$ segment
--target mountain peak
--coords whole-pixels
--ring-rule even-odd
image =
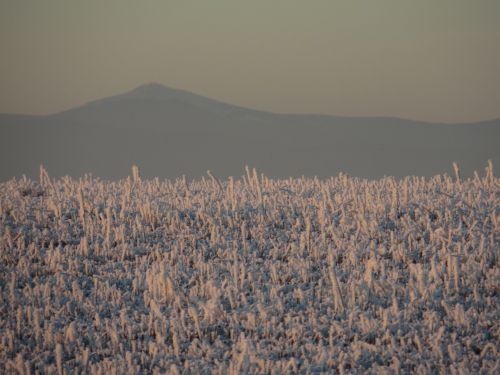
[[[174,89],[161,84],[154,82],[141,85],[129,92],[129,94],[150,97],[161,97],[170,96],[178,91]]]
[[[156,103],[161,102],[174,101],[179,105],[181,103],[201,109],[208,110],[213,113],[226,114],[243,110],[249,113],[256,112],[253,110],[247,109],[208,98],[185,90],[172,88],[156,82],[151,82],[138,86],[131,90],[115,96],[107,97],[87,103],[86,107],[102,106],[108,103],[113,103],[125,101],[129,104],[133,101]]]

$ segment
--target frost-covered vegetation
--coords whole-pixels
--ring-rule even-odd
[[[489,165],[484,176],[461,180],[458,174],[452,177],[361,180],[342,175],[327,180],[309,179],[272,180],[248,170],[241,179],[222,181],[213,176],[190,182],[180,178],[174,181],[142,180],[135,167],[130,178],[110,183],[89,177],[52,179],[42,167],[39,182],[24,178],[0,184],[0,373],[202,373],[400,373],[499,373],[500,272],[499,261],[500,182]]]

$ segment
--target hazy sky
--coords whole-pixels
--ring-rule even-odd
[[[234,0],[172,1],[102,0],[68,1],[64,0],[0,0],[0,112],[41,114],[67,109],[91,100],[129,90],[143,83],[156,82],[248,107],[281,112],[301,112],[346,115],[387,115],[418,119],[449,122],[462,122],[500,117],[500,0],[380,0],[374,1]]]

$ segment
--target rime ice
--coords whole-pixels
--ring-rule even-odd
[[[141,179],[137,168],[131,177],[114,183],[86,178],[53,180],[42,168],[39,182],[23,179],[0,183],[0,372],[38,373],[161,373],[349,373],[353,372],[498,373],[499,367],[499,248],[500,182],[489,165],[485,176],[467,180],[449,177],[361,180],[342,175],[327,180],[309,179],[272,180],[248,170],[242,179],[221,181],[209,172],[209,179],[164,181]]]

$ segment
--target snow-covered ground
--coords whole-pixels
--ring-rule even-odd
[[[451,177],[361,180],[342,175],[327,180],[309,179],[271,180],[248,169],[242,179],[221,181],[209,173],[205,178],[190,182],[180,178],[175,181],[141,180],[135,168],[130,178],[110,183],[89,177],[53,179],[42,168],[39,181],[23,179],[0,183],[0,373],[9,373],[202,373],[421,373],[499,373],[500,316],[500,179],[494,176],[491,164],[483,176],[467,180]]]

